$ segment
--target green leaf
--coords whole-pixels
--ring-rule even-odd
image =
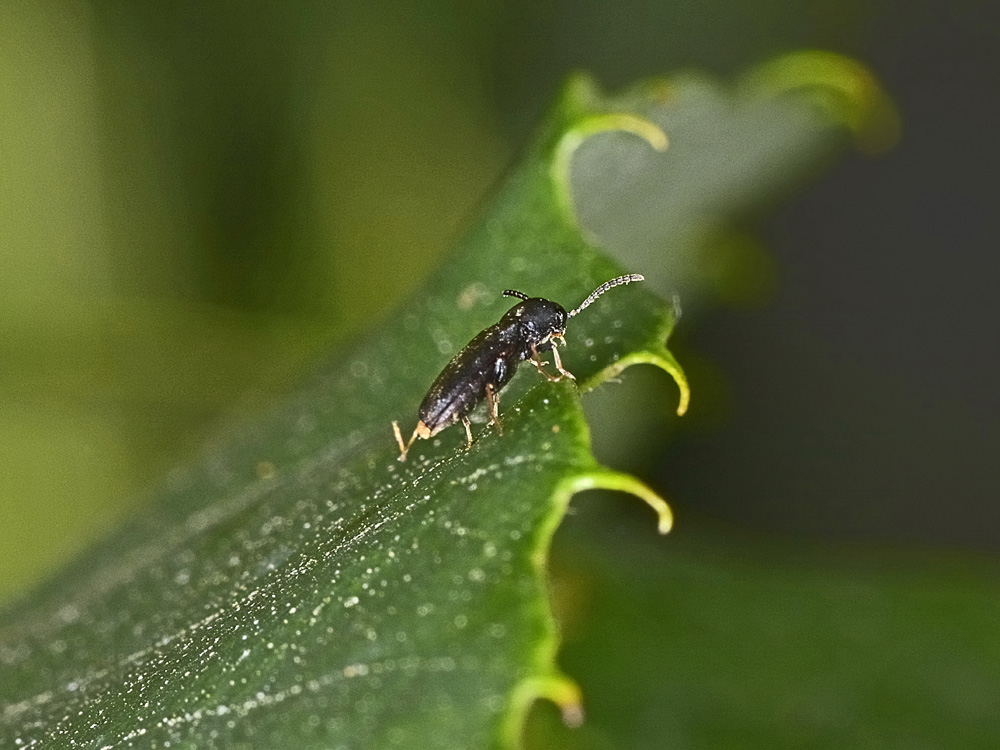
[[[664,296],[681,291],[686,308],[704,303],[703,296],[737,302],[751,301],[766,295],[774,285],[770,259],[744,237],[735,236],[728,225],[731,217],[771,204],[842,143],[845,130],[859,147],[875,152],[888,148],[898,136],[899,122],[894,106],[868,71],[855,62],[829,52],[811,51],[787,54],[748,72],[734,84],[725,84],[702,74],[690,72],[640,83],[621,96],[632,110],[657,124],[669,136],[670,148],[661,156],[650,158],[637,139],[624,139],[612,133],[598,134],[581,147],[574,165],[573,194],[582,225],[626,265],[638,268]],[[575,84],[586,91],[585,79]]]
[[[232,430],[167,478],[150,509],[39,591],[9,608],[0,621],[1,744],[103,747],[514,747],[529,704],[539,695],[554,699],[570,723],[581,720],[578,690],[555,666],[556,631],[547,598],[544,569],[549,542],[573,494],[591,487],[630,491],[652,505],[665,532],[671,521],[666,503],[637,480],[599,466],[592,457],[576,384],[547,382],[526,367],[502,394],[503,433],[478,425],[476,443],[466,452],[460,427],[414,445],[407,463],[400,463],[389,426],[394,418],[411,427],[418,402],[443,363],[508,307],[499,291],[508,286],[573,306],[601,282],[625,270],[594,249],[577,226],[569,173],[574,153],[585,140],[601,138],[610,167],[616,162],[622,140],[640,145],[649,160],[671,153],[652,113],[676,113],[664,82],[607,98],[579,77],[572,81],[519,166],[509,175],[455,253],[412,300],[350,352],[337,355],[270,415]],[[687,381],[664,344],[675,323],[675,310],[640,284],[607,294],[570,324],[564,360],[584,392],[635,363],[652,363],[671,373],[681,388],[678,412],[687,404]],[[833,130],[833,118],[815,114],[815,97],[806,93],[782,102],[780,110],[812,113],[793,140]],[[713,177],[722,185],[734,176],[718,163]]]
[[[566,638],[559,661],[579,680],[587,698],[587,725],[569,731],[541,705],[529,723],[528,748],[614,748],[621,750],[679,747],[712,748],[815,748],[876,747],[996,748],[1000,743],[1000,646],[994,634],[1000,611],[1000,582],[995,561],[952,553],[922,554],[833,548],[700,528],[687,519],[668,544],[637,543],[635,524],[608,524],[608,515],[596,507],[555,540],[553,559],[555,600],[565,602]],[[616,690],[598,689],[609,682]]]

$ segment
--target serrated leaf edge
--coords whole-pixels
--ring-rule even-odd
[[[506,715],[501,722],[498,747],[507,750],[518,747],[530,706],[536,699],[545,698],[553,701],[560,709],[565,723],[573,728],[583,722],[582,692],[576,683],[557,669],[555,661],[559,645],[558,627],[547,599],[544,614],[546,633],[539,642],[533,659],[537,672],[521,680],[512,690]],[[550,512],[539,526],[531,559],[540,586],[544,587],[547,579],[546,569],[548,556],[554,534],[565,515],[572,499],[579,492],[595,489],[600,489],[630,493],[645,502],[656,512],[658,519],[658,531],[662,534],[669,532],[673,524],[673,514],[666,500],[636,477],[596,465],[591,469],[577,473],[562,480],[553,491]]]
[[[811,98],[830,120],[846,128],[851,134],[857,147],[864,152],[875,154],[889,150],[900,138],[900,116],[895,104],[877,79],[865,66],[853,59],[834,52],[816,49],[791,52],[758,65],[743,76],[739,86],[744,97],[751,98],[773,98],[793,92],[803,93]]]
[[[621,131],[634,134],[642,138],[656,151],[664,151],[670,145],[667,135],[659,126],[647,119],[632,113],[618,112],[588,115],[577,119],[567,127],[553,149],[549,168],[556,200],[563,214],[578,230],[583,231],[577,220],[572,194],[570,175],[572,157],[583,142],[593,135],[604,132]]]
[[[679,398],[676,412],[678,416],[684,415],[689,407],[691,394],[690,387],[683,369],[668,349],[664,347],[657,349],[649,349],[632,352],[622,357],[614,363],[601,370],[581,384],[581,391],[589,391],[601,384],[616,377],[628,367],[638,364],[649,364],[660,368],[670,374],[679,389]]]

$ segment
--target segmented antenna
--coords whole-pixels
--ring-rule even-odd
[[[606,282],[593,291],[577,308],[568,313],[568,317],[573,317],[594,302],[600,296],[607,291],[619,285],[626,285],[632,282],[643,281],[644,277],[638,274],[629,274],[617,277]]]
[[[502,296],[509,297],[516,297],[525,300],[529,299],[528,295],[518,291],[509,289],[502,292]]]

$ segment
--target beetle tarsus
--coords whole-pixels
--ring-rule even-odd
[[[466,417],[462,417],[462,421],[465,429],[467,441],[466,450],[471,449],[473,441],[472,437],[470,420]]]
[[[503,434],[502,426],[499,415],[499,395],[496,389],[491,383],[487,383],[485,389],[491,418],[489,424],[495,425],[499,434]]]
[[[544,377],[551,382],[556,382],[562,379],[563,375],[567,374],[558,363],[558,356],[556,353],[557,368],[564,374],[557,375],[553,375],[544,369],[545,362],[542,361],[536,346],[532,343],[531,347],[532,351],[532,358],[529,360]],[[552,351],[555,352],[555,347],[553,344]]]
[[[544,370],[544,364],[542,361],[532,358],[530,361],[536,368],[541,375],[551,382],[555,382],[561,379],[561,376],[551,374]]]
[[[575,381],[576,379],[572,373],[563,368],[557,347],[553,344],[552,351],[555,367],[561,375]]]
[[[397,460],[405,462],[408,451],[417,437],[418,435],[418,430],[415,430],[409,441],[404,444],[403,438],[397,422],[393,419],[392,424],[395,437],[400,450],[400,455]]]

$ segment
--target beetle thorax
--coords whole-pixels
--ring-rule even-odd
[[[550,300],[539,298],[529,298],[510,309],[503,317],[502,322],[517,325],[522,339],[529,348],[532,344],[537,347],[565,333],[567,317],[567,311],[560,305]]]

